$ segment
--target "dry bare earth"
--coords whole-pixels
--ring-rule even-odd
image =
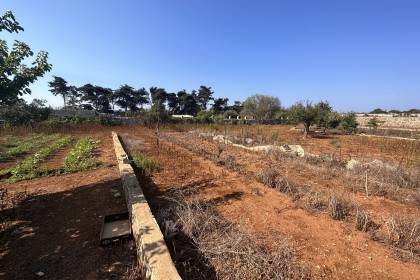
[[[147,189],[146,193],[156,211],[163,210],[165,205],[158,197],[176,189],[192,188],[187,197],[193,199],[211,202],[222,217],[235,225],[243,232],[251,236],[264,246],[272,250],[276,249],[279,235],[289,237],[301,264],[310,268],[314,278],[343,279],[415,279],[420,275],[420,266],[413,260],[402,261],[390,247],[380,242],[372,240],[366,233],[357,230],[353,222],[334,220],[325,213],[311,213],[297,206],[288,195],[267,187],[255,180],[255,172],[261,168],[261,164],[266,165],[274,163],[258,156],[249,157],[249,153],[239,151],[233,148],[226,148],[221,154],[233,156],[238,165],[250,173],[228,171],[224,166],[220,166],[175,144],[160,141],[159,148],[153,132],[144,129],[130,130],[130,137],[144,138],[146,154],[158,160],[162,166],[162,170],[152,176],[153,188]],[[418,210],[386,199],[373,197],[367,200],[360,196],[360,202],[379,215],[394,211],[418,215]],[[190,145],[197,145],[187,141],[196,141],[189,135],[172,133],[167,135],[166,139],[178,139],[177,143],[184,142]],[[309,178],[314,185],[319,184],[321,188],[336,188],[339,184],[323,177],[322,182]],[[306,170],[294,173],[284,165],[281,174],[287,174],[305,182],[309,179],[302,176]],[[199,147],[203,149],[212,147],[208,142],[199,142]]]
[[[98,157],[104,164],[99,169],[60,176],[43,178],[11,184],[1,182],[0,187],[3,193],[8,190],[3,200],[5,208],[1,210],[0,259],[0,279],[121,279],[129,276],[135,263],[135,251],[130,243],[120,244],[107,248],[100,248],[99,243],[99,237],[102,220],[104,215],[126,211],[126,207],[123,197],[115,198],[114,194],[122,191],[118,172],[115,165],[115,157],[112,146],[110,130],[102,133],[89,134],[101,142],[98,151]],[[61,164],[67,148],[52,156],[46,164],[51,167],[56,167]],[[44,273],[43,277],[36,276],[39,272]]]

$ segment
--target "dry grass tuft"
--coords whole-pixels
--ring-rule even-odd
[[[358,207],[356,210],[355,218],[356,224],[355,223],[356,229],[357,229],[364,232],[367,232],[369,229],[373,224],[373,223],[368,212]]]
[[[329,214],[333,219],[338,220],[344,220],[350,213],[351,207],[349,202],[343,198],[338,196],[334,194],[333,194],[329,197],[328,204],[328,210]]]
[[[172,206],[160,212],[158,219],[163,228],[168,243],[172,245],[175,255],[174,259],[182,277],[188,279],[309,279],[309,274],[296,261],[293,251],[286,238],[278,237],[276,250],[271,250],[257,243],[253,238],[238,230],[236,226],[231,224],[221,217],[209,203],[201,201],[187,201],[178,193],[167,199],[176,203]]]
[[[277,184],[277,180],[276,179],[278,175],[278,172],[274,169],[270,167],[267,168],[259,171],[258,171],[255,176],[257,180],[267,186],[272,187],[270,188],[275,188]]]

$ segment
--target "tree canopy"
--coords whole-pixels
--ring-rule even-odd
[[[0,92],[2,93],[0,96],[0,105],[14,105],[20,100],[20,96],[31,93],[29,86],[47,72],[51,70],[52,65],[48,63],[48,53],[44,51],[39,52],[29,66],[23,62],[31,58],[34,54],[31,49],[26,43],[19,41],[14,42],[10,50],[6,41],[0,39]],[[17,33],[24,30],[16,20],[12,12],[8,11],[4,15],[0,17],[0,32],[5,31],[11,33]]]
[[[316,104],[311,103],[313,102],[306,101],[305,103],[301,102],[298,102],[289,108],[289,115],[291,119],[298,123],[302,123],[304,126],[304,139],[309,132],[310,126],[321,120],[327,116],[327,114],[331,112],[331,107],[328,102],[322,101]]]
[[[265,95],[257,94],[252,96],[251,96],[246,99],[243,104],[243,113],[253,116],[257,120],[268,120],[273,119],[277,112],[281,109],[281,105],[280,100],[276,97]]]
[[[50,91],[53,95],[57,96],[58,95],[62,96],[64,104],[65,107],[67,105],[66,100],[68,96],[70,93],[70,88],[67,84],[67,81],[65,80],[61,77],[53,76],[53,81],[49,82]]]

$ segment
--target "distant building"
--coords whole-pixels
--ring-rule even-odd
[[[51,114],[51,116],[60,117],[83,117],[85,118],[94,117],[96,114],[94,110],[89,110],[77,109],[67,108],[65,109],[61,109],[53,110]]]
[[[195,117],[191,115],[173,115],[170,117],[178,119],[192,119]]]

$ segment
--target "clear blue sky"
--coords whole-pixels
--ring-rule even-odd
[[[11,9],[25,29],[25,33],[5,37],[26,41],[35,51],[44,50],[49,52],[53,70],[32,86],[33,94],[30,98],[46,98],[54,106],[62,104],[61,98],[50,96],[47,84],[52,75],[63,76],[70,84],[81,85],[88,82],[99,85],[114,88],[124,83],[139,87],[161,86],[170,91],[197,89],[201,84],[212,86],[218,96],[243,101],[247,96],[258,93],[278,96],[284,106],[288,106],[299,100],[314,100],[327,99],[339,111],[366,111],[377,107],[403,109],[420,107],[420,1],[354,0],[306,0],[272,1],[218,0],[196,1],[170,0],[131,1],[83,0],[60,1],[54,0],[0,0],[0,13]]]

